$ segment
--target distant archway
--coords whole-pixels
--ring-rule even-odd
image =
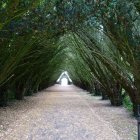
[[[58,77],[57,83],[62,85],[63,86],[69,85],[72,84],[72,81],[70,77],[69,76],[68,72],[66,71],[62,72],[62,73],[59,78]]]
[[[62,78],[61,81],[61,85],[63,86],[67,86],[68,84],[68,79],[66,78]]]

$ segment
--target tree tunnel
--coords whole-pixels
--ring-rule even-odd
[[[102,99],[109,99],[112,105],[117,106],[122,105],[125,97],[129,97],[133,105],[134,114],[137,115],[137,108],[140,103],[140,0],[112,0],[108,1],[104,0],[30,0],[9,0],[3,1],[0,1],[0,106],[6,105],[7,101],[14,98],[21,100],[26,96],[31,95],[49,86],[54,84],[62,72],[67,71],[74,84],[90,92],[95,95],[102,95]]]

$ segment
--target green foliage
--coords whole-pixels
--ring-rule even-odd
[[[88,90],[95,89],[94,84],[95,82],[99,83],[101,89],[109,98],[112,102],[120,99],[120,89],[123,87],[128,94],[132,103],[137,105],[140,104],[140,55],[140,51],[139,47],[140,43],[139,36],[140,38],[140,29],[139,22],[140,24],[139,1],[125,0],[123,2],[119,0],[114,0],[108,1],[104,0],[100,1],[68,0],[69,1],[61,0],[16,0],[12,1],[8,0],[4,1],[0,1],[0,89],[10,89],[7,87],[12,87],[12,89],[9,93],[10,97],[7,98],[13,98],[13,93],[28,95],[33,93],[55,82],[60,74],[64,71],[68,71],[74,83]],[[123,103],[129,106],[129,100],[127,96]]]
[[[15,99],[15,91],[10,89],[8,89],[7,92],[7,100],[11,100]]]
[[[133,105],[131,101],[129,96],[128,95],[126,96],[125,97],[123,101],[123,103],[124,107],[125,107],[130,111],[134,110],[133,109]]]

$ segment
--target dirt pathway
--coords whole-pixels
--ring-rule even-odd
[[[112,122],[105,119],[100,110],[100,106],[97,110],[98,100],[94,99],[92,101],[92,97],[82,90],[77,88],[74,86],[63,87],[58,85],[54,85],[56,86],[51,87],[37,95],[30,98],[26,100],[25,106],[21,105],[20,111],[16,110],[17,111],[13,110],[15,118],[12,116],[11,119],[14,122],[10,122],[6,129],[0,132],[0,139],[3,140],[129,140],[128,135],[123,136],[118,134],[119,130],[112,126]],[[133,128],[135,132],[135,125],[136,121],[131,120]],[[11,107],[8,111],[10,116]],[[30,105],[30,107],[27,107],[26,104]],[[17,105],[19,104],[21,103],[17,103]],[[131,136],[131,140],[133,140]]]

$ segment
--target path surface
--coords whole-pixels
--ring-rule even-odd
[[[99,109],[103,108],[99,104],[100,101],[96,99],[95,101],[92,97],[82,90],[74,86],[70,86],[64,87],[57,85],[55,85],[30,98],[25,102],[23,100],[23,106],[22,104],[19,111],[18,108],[18,102],[16,107],[12,111],[16,114],[8,114],[12,109],[6,109],[7,114],[12,116],[7,116],[7,120],[10,117],[8,127],[4,129],[1,129],[0,136],[0,140],[130,140],[134,139],[130,136],[133,134],[126,134],[129,130],[123,134],[122,129],[120,131],[112,125],[112,119],[111,121],[106,118],[107,114]],[[135,132],[135,125],[136,121],[129,119],[128,122],[130,121],[130,126],[134,128]],[[128,123],[124,122],[127,128]],[[4,123],[0,126],[4,127]],[[27,107],[28,102],[30,106]],[[0,110],[3,114],[3,110]],[[15,118],[12,117],[15,116]]]

